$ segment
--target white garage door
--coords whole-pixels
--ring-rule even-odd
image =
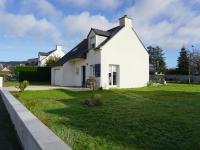
[[[57,85],[61,85],[61,73],[60,69],[55,69],[54,72],[54,84]]]

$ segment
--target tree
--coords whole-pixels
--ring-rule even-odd
[[[200,75],[200,53],[197,51],[193,51],[191,54],[191,70],[192,74],[195,74],[198,75],[196,74]]]
[[[61,58],[57,56],[51,56],[47,59],[46,64],[46,66],[52,66],[56,64],[56,62]]]
[[[178,61],[178,69],[181,74],[188,74],[190,62],[189,61],[189,56],[188,52],[184,46],[181,48],[180,54],[177,61]]]
[[[165,73],[166,69],[166,65],[164,56],[164,52],[163,52],[162,48],[161,48],[158,46],[154,47],[151,46],[147,47],[147,48],[149,55],[149,61],[151,65],[152,63],[155,72],[161,73]]]

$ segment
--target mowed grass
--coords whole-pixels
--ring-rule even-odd
[[[103,96],[103,105],[98,107],[88,107],[83,104],[83,101],[90,98],[92,92],[72,92],[64,90],[34,91],[26,91],[19,94],[18,99],[44,123],[55,132],[55,133],[75,150],[130,150],[138,149],[147,150],[174,150],[189,149],[191,150],[200,149],[200,85],[174,84],[170,84],[165,86],[149,87],[134,89],[127,89],[100,91],[95,91]]]

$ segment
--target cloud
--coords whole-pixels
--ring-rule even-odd
[[[78,15],[69,15],[65,17],[64,22],[65,28],[68,33],[76,34],[77,33],[83,35],[84,35],[89,32],[89,31],[91,27],[96,28],[103,29],[105,30],[117,25],[116,23],[112,22],[111,22],[104,17],[105,16],[99,15],[92,15],[88,12],[84,12]]]
[[[100,0],[96,1],[92,0],[59,0],[64,4],[73,4],[80,7],[86,7],[91,8],[95,7],[97,9],[115,9],[122,4],[120,0]]]
[[[5,8],[6,0],[1,0],[0,3],[0,11]]]
[[[54,41],[59,41],[60,35],[60,34],[57,30],[54,25],[49,22],[45,19],[43,19],[37,20],[34,16],[30,14],[26,15],[15,15],[10,13],[4,12],[0,12],[0,23],[1,33],[2,31],[4,35],[5,34],[15,37],[22,38],[26,36],[40,38],[38,39],[44,38],[44,37],[48,39],[49,38],[53,40]]]
[[[21,4],[20,8],[21,6],[21,13],[27,14],[28,13],[35,13],[33,14],[40,16],[38,17],[43,17],[47,18],[51,20],[56,20],[61,18],[62,16],[62,12],[60,11],[53,5],[47,0],[22,0]]]
[[[161,0],[142,0],[136,2],[133,6],[129,7],[125,12],[133,18],[133,23],[134,27],[141,37],[143,41],[148,44],[159,45],[165,48],[176,48],[182,46],[183,44],[187,45],[193,43],[191,44],[195,44],[199,43],[200,36],[199,32],[200,28],[200,16],[198,11],[194,10],[191,4],[181,0],[169,0],[165,1]]]

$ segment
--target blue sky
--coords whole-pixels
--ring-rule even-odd
[[[118,18],[126,14],[133,18],[133,26],[146,47],[150,45],[156,46],[157,45],[161,46],[164,50],[167,64],[168,67],[175,67],[179,49],[184,45],[191,50],[191,45],[195,45],[198,49],[200,45],[200,0],[194,0],[190,1],[184,0],[123,0],[100,0],[96,1],[92,0],[0,0],[0,61],[21,60],[25,60],[29,58],[37,57],[38,51],[49,51],[53,49],[56,44],[63,45],[65,52],[69,51],[74,46],[83,38],[86,36],[91,27],[103,29],[108,29],[118,25]]]

